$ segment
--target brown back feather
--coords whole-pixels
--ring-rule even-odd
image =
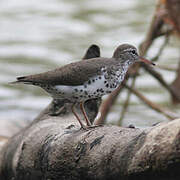
[[[96,75],[94,74],[100,75],[101,73],[101,68],[105,65],[109,64],[109,60],[112,58],[95,58],[84,61],[80,61],[66,65],[57,69],[43,73],[28,76],[20,77],[17,78],[18,82],[24,82],[30,84],[34,84],[38,83],[42,84],[61,85],[70,85],[72,86],[81,85],[86,81],[87,81],[92,77]],[[114,61],[113,61],[114,63],[116,62]]]

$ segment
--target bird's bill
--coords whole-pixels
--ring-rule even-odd
[[[156,64],[148,60],[143,57],[139,56],[139,61],[142,62],[143,62],[147,64],[154,65]]]

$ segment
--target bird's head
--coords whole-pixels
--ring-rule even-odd
[[[126,63],[131,64],[132,64],[136,62],[143,62],[147,64],[155,65],[154,63],[138,55],[137,49],[132,45],[128,44],[123,44],[119,46],[118,46],[116,50],[114,51],[113,58],[117,59],[118,60],[122,63],[128,62]]]

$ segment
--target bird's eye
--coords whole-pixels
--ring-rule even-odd
[[[135,50],[130,51],[134,54],[137,54]]]

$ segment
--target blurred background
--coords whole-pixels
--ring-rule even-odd
[[[111,57],[114,50],[119,44],[128,43],[138,46],[144,39],[149,27],[155,8],[155,1],[125,0],[118,1],[116,0],[107,1],[99,0],[75,0],[33,0],[29,1],[25,0],[1,0],[0,5],[1,9],[0,14],[0,126],[5,127],[7,123],[11,123],[18,128],[30,123],[51,101],[51,97],[39,88],[25,85],[9,85],[8,82],[14,81],[17,76],[33,74],[42,72],[73,62],[80,60],[88,47],[92,44],[96,44],[100,46],[101,50],[101,55],[105,57]],[[138,127],[146,127],[158,122],[167,121],[166,117],[145,106],[134,94],[131,98],[130,105],[122,123],[123,127],[132,124]],[[137,79],[136,86],[143,94],[151,100],[178,113],[178,106],[173,106],[170,102],[170,95],[148,73],[141,70],[140,72],[141,76]],[[159,64],[174,65],[178,65],[179,47],[179,42],[175,38],[171,37],[168,46],[161,56]],[[119,120],[122,106],[126,97],[127,90],[124,89],[107,117],[108,123],[115,123]],[[162,43],[162,38],[158,38],[153,46],[146,56],[151,59],[157,53],[157,49]],[[158,70],[169,83],[175,78],[175,73],[170,71]],[[1,130],[1,134],[8,134]]]

